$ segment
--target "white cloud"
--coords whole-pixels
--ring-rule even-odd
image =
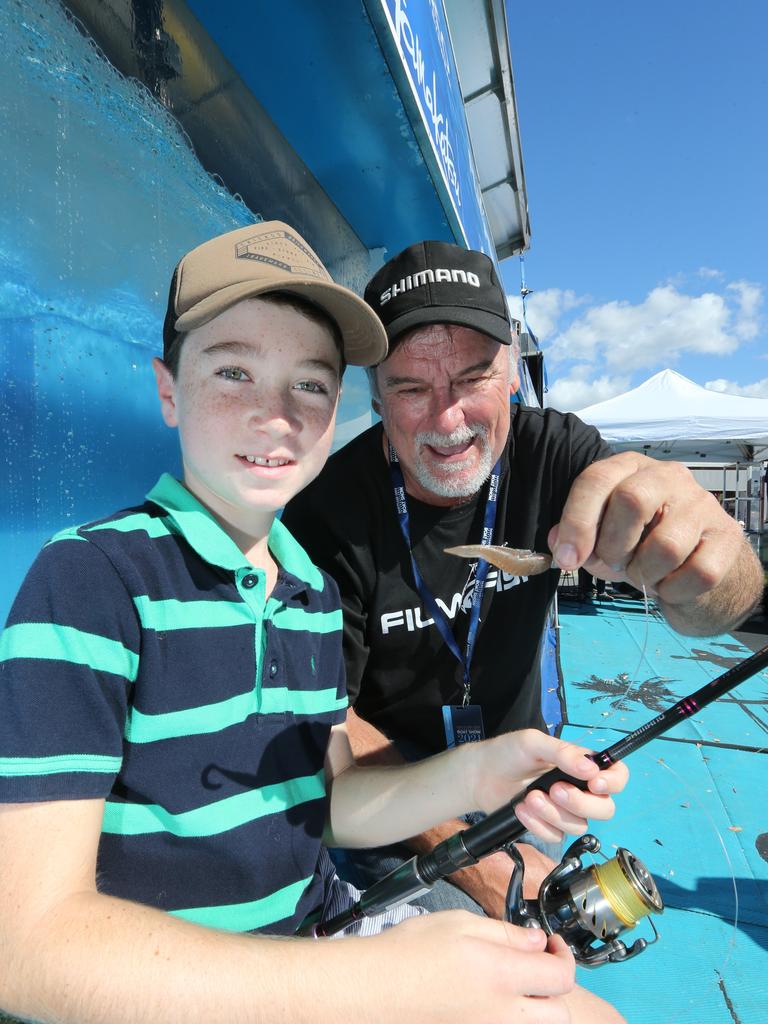
[[[702,266],[698,268],[697,273],[698,276],[705,279],[714,279],[723,280],[724,276],[723,272],[719,270]]]
[[[737,281],[726,285],[729,290],[736,293],[738,297],[738,312],[735,324],[735,332],[737,336],[745,340],[750,340],[756,337],[760,328],[760,320],[759,315],[762,302],[762,288],[758,285],[745,281]]]
[[[658,365],[661,360],[668,365],[683,353],[729,354],[738,347],[740,338],[733,329],[733,315],[724,296],[711,292],[696,296],[685,295],[672,286],[664,285],[653,289],[642,303],[634,304],[624,301],[615,301],[591,308],[575,320],[552,341],[551,356],[553,361],[577,360],[604,365],[626,371]]]
[[[631,386],[629,376],[604,376],[594,379],[584,374],[584,368],[577,368],[570,377],[559,377],[552,382],[545,397],[545,406],[565,411],[575,411],[600,402],[605,401],[628,390]]]
[[[528,320],[545,353],[550,389],[545,404],[563,409],[578,409],[612,397],[638,382],[635,373],[673,366],[685,355],[729,356],[760,335],[762,323],[763,287],[745,279],[721,284],[722,272],[702,266],[696,273],[709,281],[704,292],[692,294],[670,280],[652,289],[641,303],[620,300],[593,305],[591,298],[566,289],[549,289],[531,293],[527,302]],[[734,390],[736,394],[762,394],[763,381]],[[522,303],[518,296],[508,296],[512,313],[521,319]]]
[[[745,397],[762,398],[768,398],[768,378],[764,378],[751,384],[742,386],[732,381],[722,378],[705,382],[704,387],[712,391]]]
[[[558,331],[558,324],[564,314],[586,304],[590,301],[588,296],[578,296],[574,291],[553,288],[531,292],[527,298],[526,305],[528,323],[541,345],[547,342]],[[511,315],[523,323],[522,299],[515,295],[507,295]]]

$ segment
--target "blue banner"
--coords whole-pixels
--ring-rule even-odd
[[[426,132],[450,202],[449,219],[455,221],[469,247],[481,250],[494,258],[495,250],[489,233],[474,167],[462,96],[442,0],[380,0],[394,42],[414,101]]]

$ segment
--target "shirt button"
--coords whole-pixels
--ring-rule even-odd
[[[242,584],[245,588],[250,589],[256,586],[258,582],[258,577],[252,574],[248,574],[242,578]]]
[[[270,678],[274,678],[276,676],[278,669],[278,664],[276,660],[271,660],[269,667],[269,674]]]

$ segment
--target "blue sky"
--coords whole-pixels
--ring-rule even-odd
[[[702,385],[740,395],[768,398],[768,197],[768,73],[764,47],[768,32],[768,5],[761,0],[736,0],[728,5],[707,0],[647,0],[641,5],[595,0],[506,3],[532,229],[531,246],[525,257],[529,321],[545,352],[550,386],[547,404],[574,411],[632,388],[667,366]],[[503,263],[504,281],[514,304],[519,304],[520,268],[516,257]]]

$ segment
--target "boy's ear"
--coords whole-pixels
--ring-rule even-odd
[[[175,398],[175,381],[169,369],[161,359],[155,357],[152,361],[152,366],[156,377],[157,389],[164,421],[169,427],[178,427]]]

